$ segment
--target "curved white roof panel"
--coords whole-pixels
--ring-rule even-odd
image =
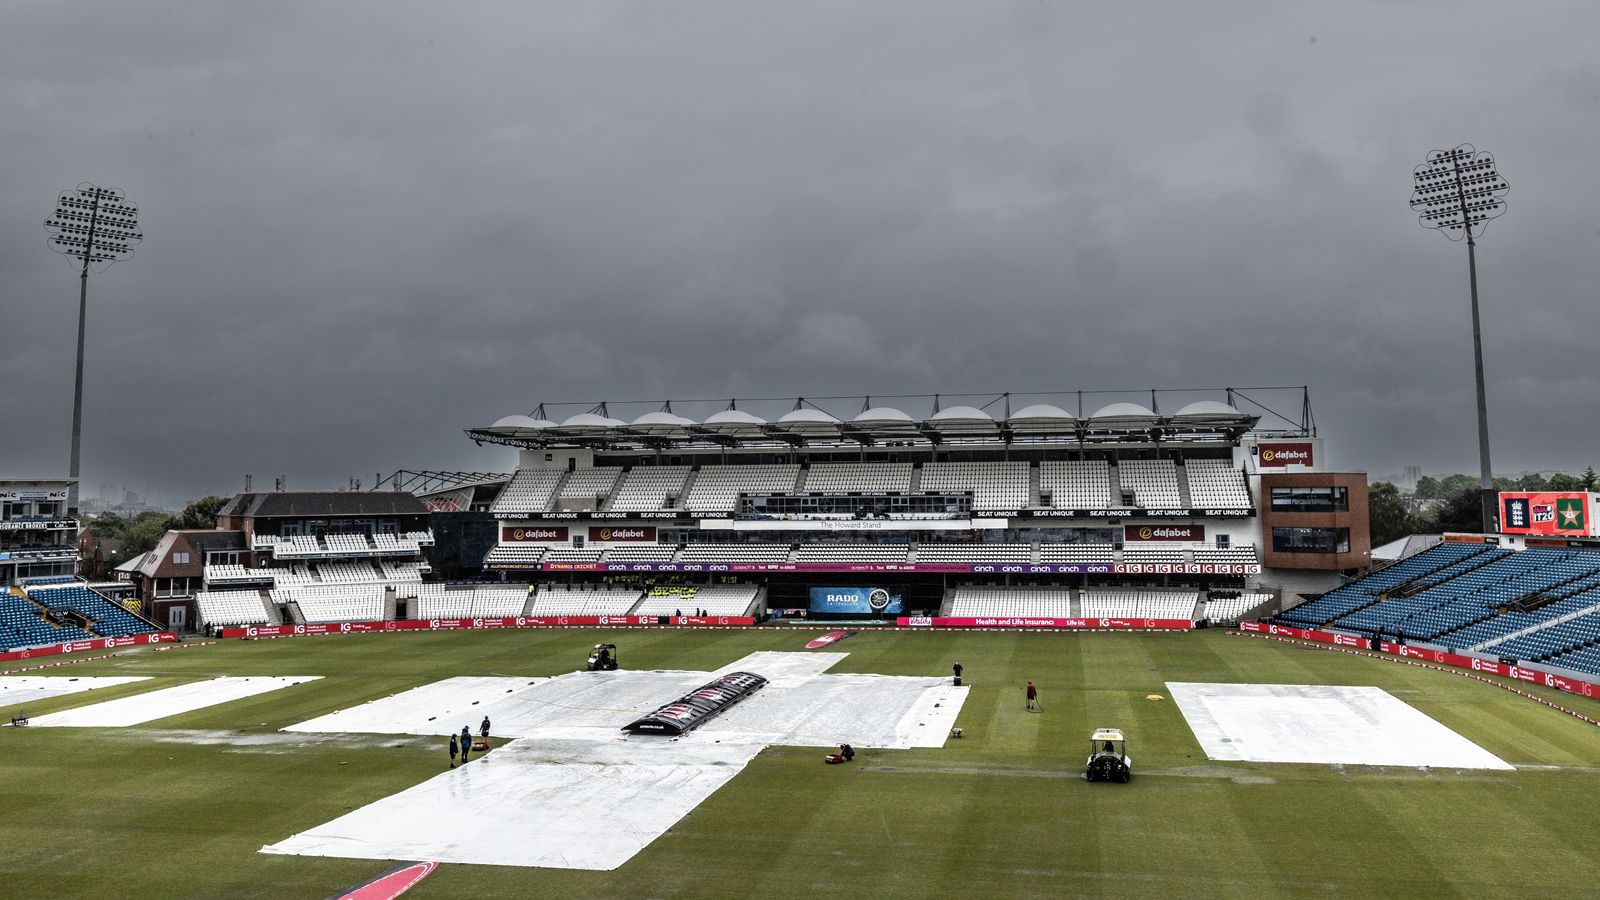
[[[761,426],[767,424],[765,420],[744,411],[735,409],[721,411],[713,414],[706,419],[703,424],[707,426]]]
[[[1131,402],[1119,402],[1108,405],[1097,411],[1090,417],[1091,421],[1119,419],[1153,419],[1158,418],[1154,412],[1147,408]]]
[[[525,415],[509,415],[498,420],[490,427],[497,428],[503,427],[533,429],[555,427],[556,423],[545,420],[537,420]]]
[[[582,413],[570,417],[559,424],[563,428],[608,428],[625,427],[627,423],[617,419],[605,417],[592,413]]]
[[[952,423],[993,423],[993,417],[981,410],[974,407],[958,405],[946,408],[930,417],[929,422]]]
[[[908,414],[901,410],[891,407],[874,407],[864,411],[853,418],[852,422],[860,424],[914,424],[914,419]]]
[[[1076,420],[1075,416],[1061,408],[1050,404],[1034,404],[1023,408],[1011,414],[1007,421],[1014,423],[1045,422],[1072,422]]]
[[[635,427],[674,428],[690,427],[696,424],[693,420],[664,411],[657,411],[643,414],[635,419],[631,425]]]
[[[785,426],[827,426],[834,427],[841,424],[837,418],[826,412],[818,409],[807,407],[802,407],[793,410],[780,417],[775,424]]]
[[[1217,418],[1236,419],[1247,418],[1246,414],[1233,407],[1221,402],[1210,400],[1202,400],[1187,405],[1177,411],[1173,418],[1203,418],[1212,419]]]

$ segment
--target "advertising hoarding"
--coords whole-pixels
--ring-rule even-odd
[[[1124,542],[1129,543],[1155,541],[1205,542],[1205,526],[1201,524],[1175,524],[1171,525],[1124,525]]]
[[[1582,492],[1500,492],[1501,532],[1512,534],[1555,535],[1577,537],[1596,536],[1593,512],[1599,495]]]
[[[810,610],[815,613],[851,613],[871,615],[902,613],[902,596],[898,588],[893,589],[881,587],[812,587],[810,591]]]
[[[537,526],[506,526],[502,528],[502,542],[564,542],[568,540],[569,526],[553,526],[539,525]]]
[[[1257,445],[1256,451],[1258,467],[1263,469],[1274,468],[1287,468],[1291,466],[1311,467],[1315,465],[1315,445],[1309,441],[1287,442],[1276,441],[1272,442],[1263,441]]]

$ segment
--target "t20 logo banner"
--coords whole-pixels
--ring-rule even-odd
[[[1502,492],[1500,496],[1501,518],[1501,529],[1504,533],[1574,536],[1594,536],[1591,498],[1597,495],[1580,492]]]

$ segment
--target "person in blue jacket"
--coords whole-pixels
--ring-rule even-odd
[[[472,742],[469,727],[464,725],[460,734],[460,746],[463,764],[467,761],[469,752],[472,746]]]

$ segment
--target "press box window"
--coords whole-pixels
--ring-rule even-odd
[[[1273,551],[1285,553],[1314,553],[1341,554],[1349,552],[1349,528],[1308,528],[1274,527],[1271,534]]]
[[[1347,512],[1349,508],[1348,503],[1348,489],[1344,487],[1322,486],[1288,486],[1271,488],[1271,510],[1279,512]]]

